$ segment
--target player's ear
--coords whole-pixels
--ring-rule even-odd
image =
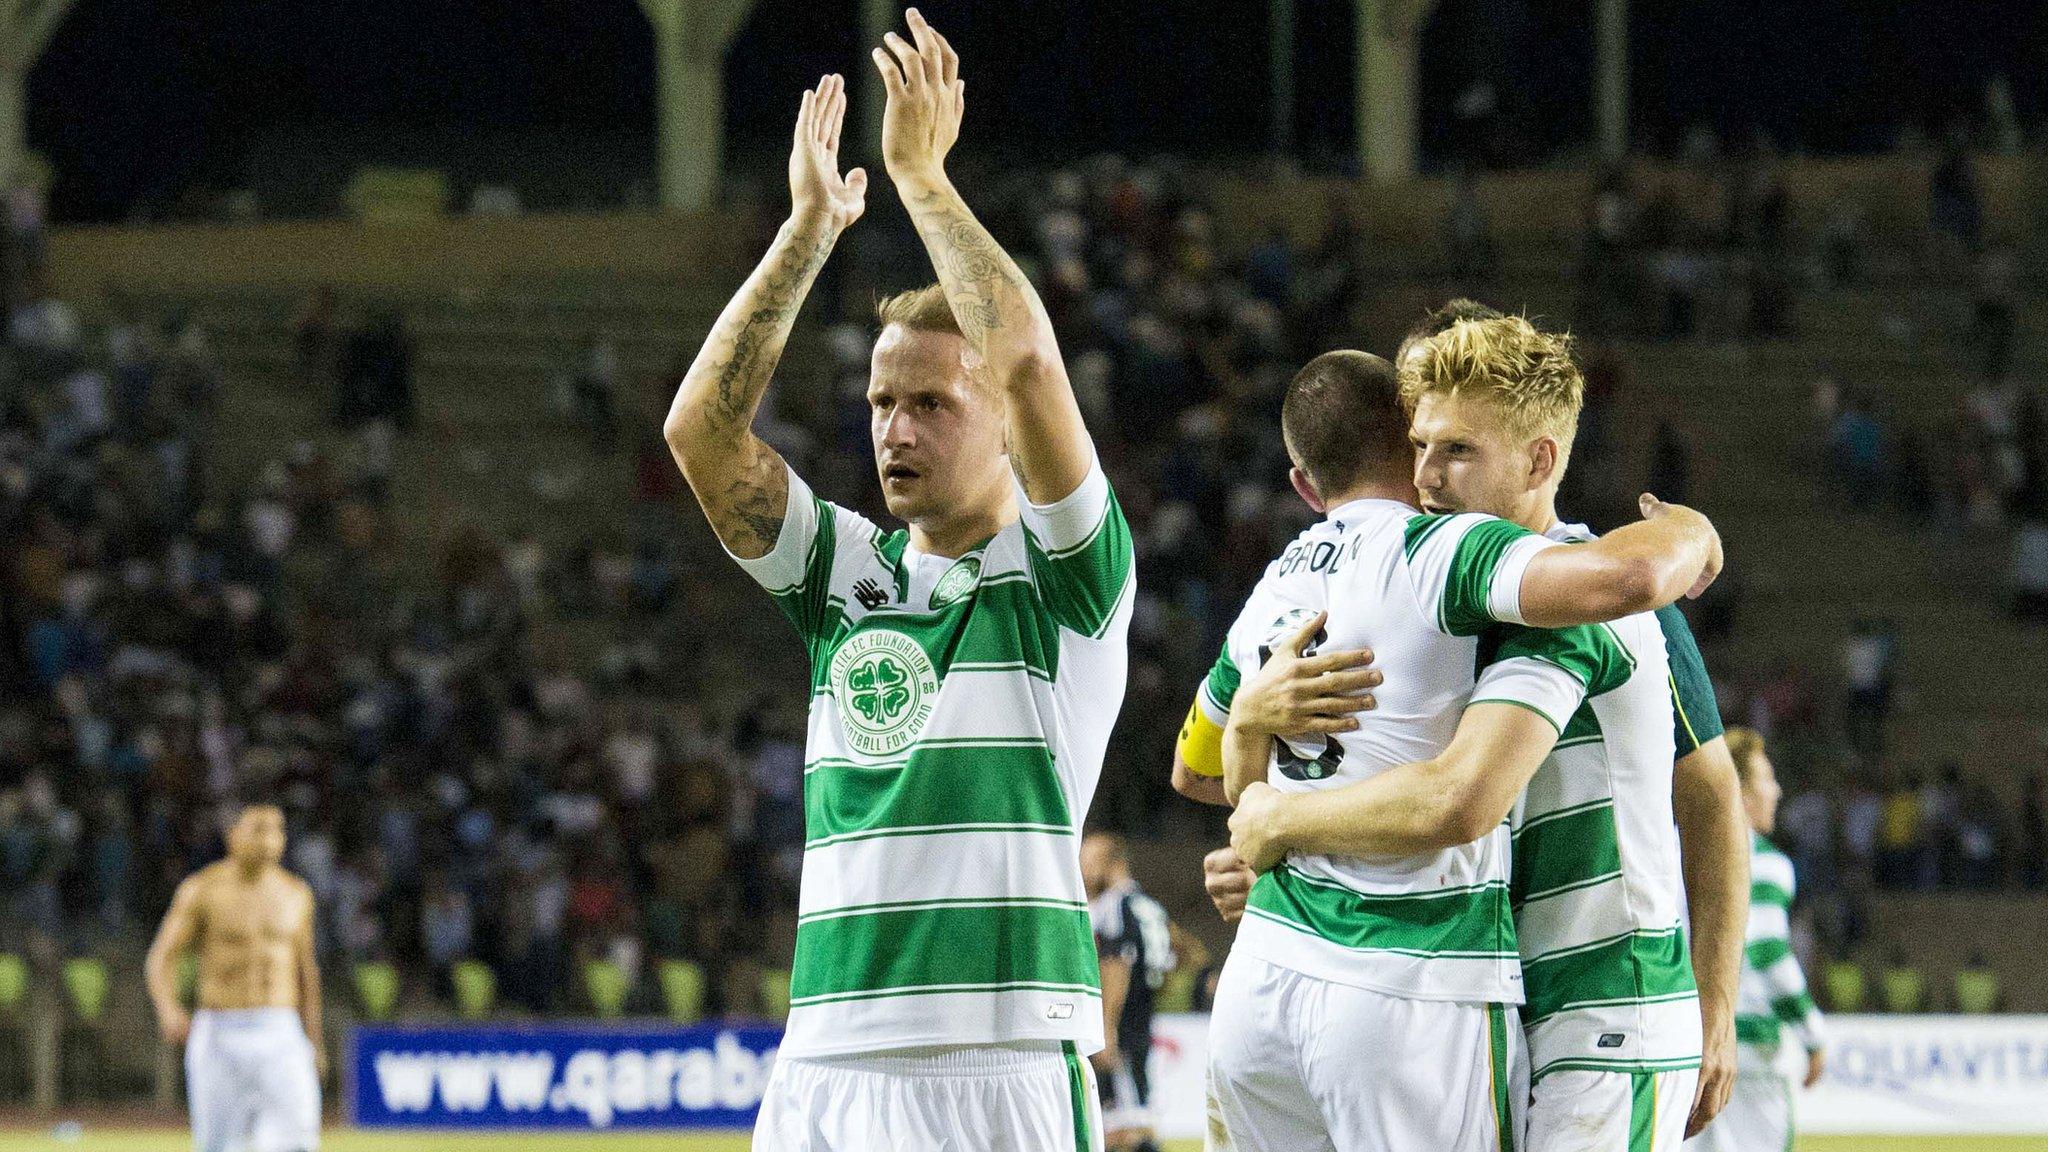
[[[1301,499],[1314,511],[1319,514],[1327,513],[1327,506],[1307,475],[1299,466],[1290,468],[1290,482]]]
[[[1555,476],[1561,459],[1560,445],[1554,437],[1543,436],[1536,439],[1530,446],[1530,486],[1532,490],[1542,487]]]

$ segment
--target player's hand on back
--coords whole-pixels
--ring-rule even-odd
[[[1223,847],[1210,852],[1204,858],[1204,887],[1225,923],[1235,924],[1242,916],[1255,875],[1232,847]]]
[[[959,57],[947,41],[925,21],[916,8],[905,12],[912,38],[907,40],[893,31],[886,35],[884,45],[871,53],[885,86],[886,98],[881,148],[888,173],[901,188],[943,180],[945,157],[957,139],[964,114],[964,81],[959,78]]]
[[[835,74],[823,77],[817,87],[804,93],[795,129],[788,170],[794,217],[823,221],[835,231],[845,229],[863,213],[867,177],[864,169],[856,168],[842,176],[839,170],[839,146],[847,102],[843,77]]]
[[[1327,620],[1327,613],[1319,613],[1274,649],[1257,672],[1244,680],[1230,704],[1230,724],[1240,732],[1278,737],[1349,732],[1360,726],[1356,713],[1372,709],[1377,702],[1369,690],[1383,683],[1383,674],[1370,667],[1375,655],[1369,648],[1307,655]]]
[[[1721,538],[1709,519],[1694,509],[1682,505],[1666,503],[1649,493],[1643,493],[1639,498],[1639,506],[1644,519],[1683,517],[1694,519],[1709,541],[1709,548],[1705,563],[1698,578],[1686,593],[1687,598],[1696,599],[1703,594],[1719,575],[1725,562]]]

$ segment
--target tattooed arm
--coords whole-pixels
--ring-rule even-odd
[[[969,209],[944,172],[943,159],[958,135],[964,108],[964,82],[958,78],[958,58],[948,42],[913,8],[906,13],[915,46],[892,32],[873,54],[887,93],[882,146],[887,168],[925,245],[963,335],[1003,391],[1007,404],[1012,457],[1028,497],[1036,504],[1051,504],[1074,492],[1094,462],[1092,445],[1060,356],[1050,319],[1030,282]]]
[[[803,96],[790,163],[793,210],[766,256],[722,313],[679,388],[664,424],[664,438],[721,542],[738,557],[753,558],[768,554],[780,534],[788,495],[786,466],[780,455],[751,431],[752,422],[799,310],[841,232],[861,214],[867,176],[861,168],[839,176],[837,152],[846,103],[843,78],[833,74]]]

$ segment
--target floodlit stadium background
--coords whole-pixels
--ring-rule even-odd
[[[139,956],[177,878],[218,854],[217,802],[247,785],[272,787],[292,817],[292,864],[317,885],[335,1067],[354,1024],[641,1023],[708,1046],[722,1022],[773,1020],[786,996],[801,818],[801,651],[717,548],[656,434],[682,366],[787,209],[781,153],[801,89],[837,69],[855,88],[849,155],[877,178],[788,347],[765,432],[825,495],[874,511],[861,396],[873,299],[930,277],[870,144],[878,104],[864,52],[899,11],[889,3],[663,0],[476,10],[375,0],[349,5],[4,0],[0,46],[33,66],[0,76],[0,308],[0,1148],[182,1148],[176,1056],[155,1042]],[[2048,425],[2042,223],[2048,15],[1992,3],[1651,6],[1616,0],[1286,0],[1236,5],[924,4],[962,53],[973,95],[953,170],[965,196],[1036,278],[1141,550],[1131,683],[1093,818],[1133,838],[1138,875],[1205,950],[1164,990],[1170,1007],[1193,1010],[1230,937],[1200,896],[1198,862],[1223,827],[1167,787],[1172,732],[1246,587],[1307,514],[1287,491],[1275,420],[1279,386],[1308,355],[1339,345],[1386,351],[1423,308],[1464,293],[1578,333],[1591,391],[1563,507],[1606,527],[1646,488],[1708,511],[1728,537],[1730,573],[1691,613],[1728,719],[1765,729],[1788,790],[1780,840],[1801,868],[1795,940],[1821,1003],[1864,1029],[1821,1104],[1875,1127],[1987,1125],[2048,1116],[2048,907]],[[741,1147],[737,1137],[668,1135],[431,1137],[439,1147]],[[1805,1137],[1801,1148],[2026,1148],[2044,1136]],[[334,1149],[419,1148],[422,1136],[339,1130]],[[326,1086],[336,1123],[355,1113],[341,1077]]]

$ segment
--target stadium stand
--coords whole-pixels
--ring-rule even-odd
[[[177,878],[218,852],[218,807],[253,788],[283,798],[292,820],[290,861],[320,896],[320,945],[341,1017],[653,1012],[674,1018],[786,1012],[801,816],[801,704],[763,693],[801,658],[776,618],[720,555],[654,434],[677,373],[749,260],[758,223],[741,213],[682,224],[629,217],[89,230],[51,236],[48,285],[16,306],[0,405],[0,531],[8,558],[0,625],[0,1044],[9,1009],[107,949],[119,987]],[[1223,950],[1192,865],[1221,824],[1170,795],[1163,770],[1173,728],[1244,588],[1307,515],[1287,492],[1274,417],[1279,386],[1305,355],[1343,343],[1386,350],[1425,306],[1467,293],[1579,330],[1594,393],[1566,506],[1611,525],[1646,484],[1712,512],[1729,538],[1730,577],[1694,610],[1726,712],[1767,732],[1789,788],[1783,842],[1802,870],[1798,941],[1831,997],[1923,1003],[1930,988],[2039,1011],[2048,989],[2019,941],[2041,936],[2048,853],[2045,634],[2012,618],[2007,570],[2025,525],[2048,505],[2040,388],[2048,364],[2041,283],[1966,260],[1931,222],[1925,159],[1638,169],[1604,180],[1548,172],[1488,177],[1467,194],[1457,229],[1489,240],[1471,278],[1446,275],[1450,183],[1392,202],[1319,181],[1254,181],[1107,158],[1064,171],[992,174],[991,220],[1028,250],[1139,540],[1142,587],[1129,695],[1095,811],[1134,836],[1139,877],[1192,932]],[[917,277],[911,246],[877,221],[872,251],[799,326],[774,393],[774,439],[823,492],[872,505],[862,398],[872,291]],[[107,1057],[140,1085],[154,1067],[147,1005],[116,993],[102,998]],[[1986,165],[1984,217],[2032,254],[2017,205],[2041,191],[2019,165]],[[1910,999],[1870,959],[1899,948],[1922,976]]]

